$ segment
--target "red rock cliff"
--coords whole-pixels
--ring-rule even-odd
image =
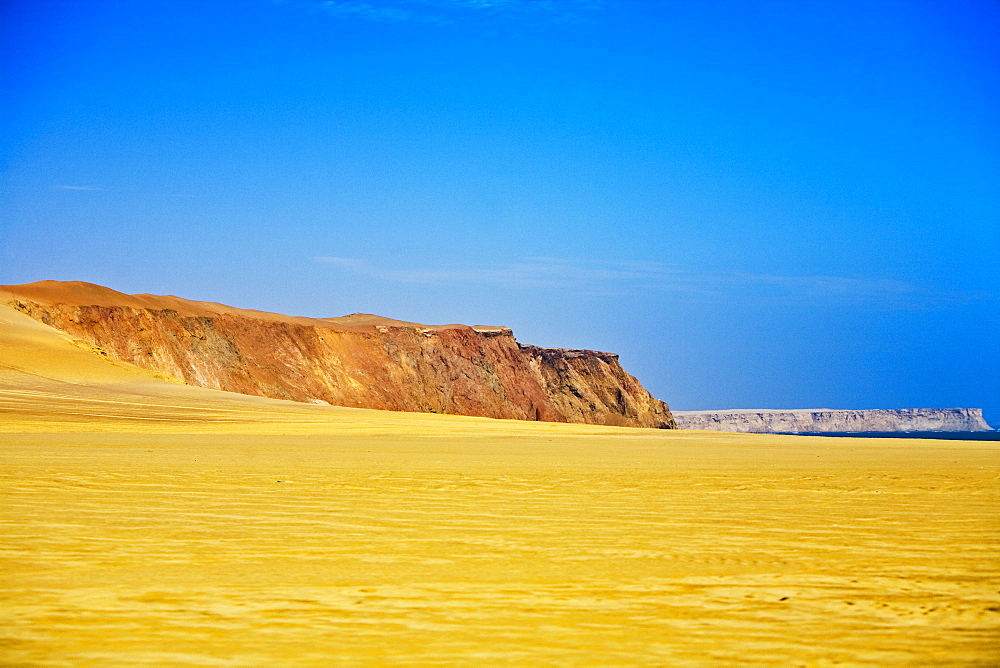
[[[111,357],[181,378],[193,385],[267,397],[346,406],[420,412],[435,412],[488,417],[645,427],[676,428],[667,404],[654,398],[619,365],[617,355],[585,350],[546,349],[518,344],[509,328],[454,325],[431,327],[362,314],[326,319],[299,318],[165,296],[128,295],[88,283],[46,281],[16,286],[0,286],[0,300],[38,320],[97,346]]]

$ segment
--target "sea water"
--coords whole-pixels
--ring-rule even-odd
[[[975,432],[967,431],[954,432],[938,431],[911,431],[889,432],[797,432],[793,435],[838,437],[881,438],[913,438],[928,439],[1000,441],[1000,430]],[[781,432],[788,434],[793,432]]]

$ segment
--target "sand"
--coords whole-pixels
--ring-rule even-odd
[[[699,665],[745,663],[757,665],[998,665],[1000,653],[1000,447],[990,442],[845,439],[629,429],[383,412],[297,404],[187,387],[103,358],[4,306],[0,311],[0,586],[0,665],[123,665]]]

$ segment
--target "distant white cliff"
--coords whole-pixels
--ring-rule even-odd
[[[795,409],[791,410],[749,409],[706,411],[672,411],[679,429],[759,433],[802,432],[882,432],[905,431],[992,431],[991,427],[986,423],[979,408],[954,408],[940,409],[921,408],[913,409],[880,410]]]

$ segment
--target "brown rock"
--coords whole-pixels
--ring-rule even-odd
[[[519,345],[508,328],[463,325],[427,326],[365,314],[323,319],[293,317],[168,296],[128,295],[88,283],[44,281],[16,286],[0,286],[0,300],[32,317],[92,344],[112,358],[184,379],[189,385],[312,403],[417,412],[433,412],[500,418],[664,428],[677,427],[666,404],[654,398],[620,366],[617,355],[592,351],[555,349]]]

